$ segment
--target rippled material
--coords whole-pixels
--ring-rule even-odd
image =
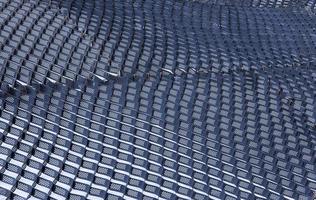
[[[0,0],[0,195],[0,199],[109,199],[310,199],[316,195],[316,43],[315,0],[221,0],[144,0],[90,0],[40,1]]]

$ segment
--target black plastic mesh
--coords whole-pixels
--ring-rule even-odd
[[[40,199],[192,199],[312,199],[316,189],[316,47],[315,1],[265,0],[231,1],[177,1],[173,0],[139,1],[100,0],[72,1],[2,1],[0,5],[0,68],[1,72],[0,105],[0,198],[15,199],[35,198]]]

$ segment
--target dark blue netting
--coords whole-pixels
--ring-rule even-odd
[[[315,1],[273,0],[220,1],[210,0],[191,1],[187,0],[134,0],[36,1],[0,0],[0,177],[0,199],[153,199],[312,199],[316,190],[316,28]]]

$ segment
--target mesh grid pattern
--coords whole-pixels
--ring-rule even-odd
[[[310,0],[300,2],[275,0],[259,1],[177,1],[173,0],[139,1],[86,0],[82,1],[23,1],[13,0],[0,2],[0,46],[1,80],[0,99],[0,198],[15,199],[123,199],[312,199],[316,189],[316,88],[315,51],[316,33],[314,9],[316,3]]]

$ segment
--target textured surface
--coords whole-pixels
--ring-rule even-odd
[[[203,0],[197,1],[156,0],[136,1],[91,0],[79,1],[40,1],[0,0],[0,68],[1,72],[0,107],[0,199],[50,198],[57,199],[121,199],[159,199],[312,199],[316,189],[316,32],[315,1],[268,0],[228,1]]]

